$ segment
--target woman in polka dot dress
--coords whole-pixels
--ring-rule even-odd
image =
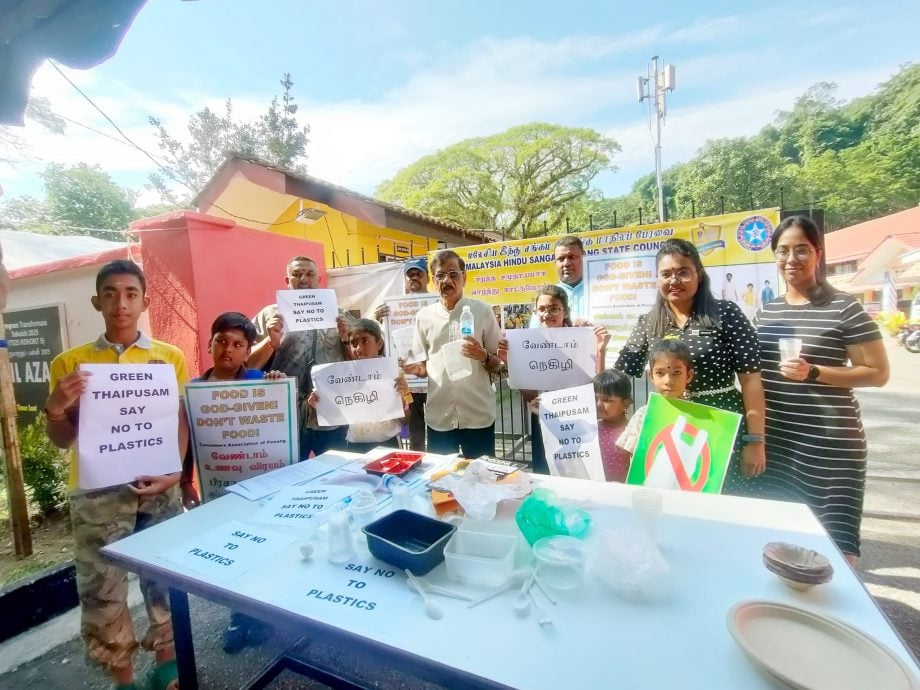
[[[710,282],[694,245],[686,240],[674,239],[663,242],[656,257],[659,294],[650,312],[640,317],[614,367],[635,377],[642,377],[650,346],[664,338],[678,338],[690,348],[695,375],[689,385],[687,397],[695,402],[742,414],[743,422],[737,438],[722,493],[742,495],[755,493],[755,485],[746,479],[763,473],[766,464],[764,442],[764,395],[760,372],[760,356],[756,332],[736,303],[715,299],[710,288]],[[736,375],[741,386],[740,392],[735,386]]]

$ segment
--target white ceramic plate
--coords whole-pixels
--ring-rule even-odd
[[[908,667],[886,646],[865,634],[835,619],[796,607],[770,601],[745,601],[735,605],[728,611],[727,622],[730,633],[749,659],[756,665],[798,690],[863,690],[874,688],[889,690],[920,690],[920,682]]]

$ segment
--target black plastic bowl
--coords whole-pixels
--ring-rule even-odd
[[[408,510],[397,510],[361,528],[366,536],[369,550],[374,557],[402,569],[407,569],[415,575],[421,576],[427,573],[444,560],[443,550],[455,530],[455,526]]]

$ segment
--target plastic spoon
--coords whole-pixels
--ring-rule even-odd
[[[472,608],[509,590],[525,582],[529,576],[529,571],[521,569],[513,571],[510,578],[506,583],[474,600],[468,604],[468,608]]]
[[[522,585],[521,590],[517,593],[512,601],[512,609],[516,615],[522,617],[526,616],[530,609],[530,601],[528,594],[530,588],[534,582],[534,577],[532,574],[531,577]]]
[[[414,580],[408,580],[409,587],[415,590],[416,588],[415,582],[420,582],[425,589],[430,594],[438,594],[446,597],[463,600],[469,602],[473,598],[464,593],[434,585],[427,581],[415,575]]]
[[[535,613],[537,617],[537,622],[541,627],[551,625],[553,624],[553,620],[546,610],[537,603],[532,593],[528,592],[526,596],[528,597],[533,605]]]
[[[417,592],[419,593],[425,606],[425,612],[428,617],[433,620],[441,620],[444,616],[444,610],[428,597],[425,589],[417,578],[412,574],[410,570],[405,569],[408,578],[412,583]]]
[[[533,575],[534,582],[540,590],[544,597],[548,600],[550,604],[555,605],[558,603],[552,598],[540,580],[535,571]]]

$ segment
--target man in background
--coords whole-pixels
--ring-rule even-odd
[[[427,385],[410,385],[413,400],[410,406],[409,421],[408,422],[410,450],[423,452],[426,448],[426,432],[425,409],[427,398]],[[429,278],[427,260],[423,256],[405,261],[403,266],[404,278],[404,293],[408,295],[426,293],[428,289]],[[383,304],[376,307],[374,315],[375,320],[382,322],[389,313],[389,305]]]
[[[568,298],[570,317],[574,325],[580,325],[588,320],[588,306],[585,294],[584,267],[584,247],[581,239],[573,235],[568,235],[559,238],[554,245],[555,265],[559,281],[556,285],[564,290]],[[532,314],[529,324],[529,328],[538,328],[539,324],[536,314]]]
[[[300,430],[300,460],[308,459],[311,453],[319,455],[331,449],[345,450],[347,426],[319,427],[314,409],[305,403],[313,387],[311,374],[313,365],[344,361],[344,348],[337,328],[283,332],[283,321],[276,305],[272,304],[262,309],[253,320],[256,327],[258,340],[251,353],[247,366],[253,369],[276,369],[297,380]],[[289,261],[286,268],[285,281],[287,288],[294,290],[316,289],[320,288],[321,278],[316,262],[306,256],[296,256]]]

